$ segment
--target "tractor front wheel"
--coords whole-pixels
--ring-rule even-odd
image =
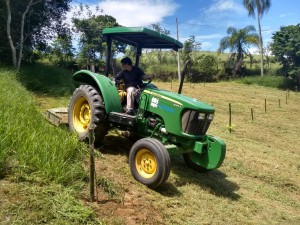
[[[169,153],[161,142],[155,139],[151,138],[144,138],[137,141],[132,147],[130,151],[129,158],[129,163],[132,175],[136,180],[145,185],[151,188],[156,188],[163,184],[168,178],[170,173],[170,168],[171,166]]]
[[[102,98],[97,90],[93,86],[87,85],[82,85],[75,90],[72,97],[69,106],[68,113],[68,117],[69,129],[73,132],[77,132],[79,140],[84,141],[88,141],[88,136],[89,128],[94,128],[95,138],[95,144],[100,143],[106,134],[107,134],[108,128],[107,124],[105,122],[105,112]]]

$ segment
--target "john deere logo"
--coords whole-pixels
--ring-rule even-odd
[[[151,106],[155,108],[159,107],[158,106],[159,99],[154,97],[152,97],[151,102]]]

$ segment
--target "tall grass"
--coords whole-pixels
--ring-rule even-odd
[[[71,135],[68,131],[56,128],[47,123],[41,114],[37,109],[32,96],[29,92],[16,81],[16,74],[10,70],[0,69],[0,103],[1,107],[0,114],[0,145],[1,149],[0,158],[0,174],[2,177],[8,174],[13,173],[17,174],[22,177],[26,177],[29,179],[42,179],[46,181],[53,181],[64,184],[70,184],[84,176],[84,171],[81,164],[81,160],[83,155],[83,146],[79,144],[75,136]]]
[[[21,71],[18,75],[18,80],[29,90],[38,93],[44,93],[50,96],[66,96],[72,94],[74,90],[74,86],[72,78],[73,72],[62,68],[56,67],[49,65],[38,63],[23,66]]]

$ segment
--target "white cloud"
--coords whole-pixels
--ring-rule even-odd
[[[245,10],[242,5],[235,3],[235,1],[233,0],[214,0],[214,2],[206,11],[206,13],[214,13],[227,12],[232,11],[238,13],[244,12]]]
[[[179,5],[172,0],[103,0],[98,3],[89,4],[89,8],[93,13],[95,15],[99,15],[104,14],[113,16],[117,21],[120,25],[129,27],[133,26],[146,26],[150,25],[154,23],[159,23],[163,21],[164,17],[171,16],[178,9]],[[67,15],[67,22],[71,25],[71,19],[74,13],[79,11],[79,5],[79,3],[72,4],[72,9]],[[87,17],[87,11],[84,9],[79,17],[77,14],[77,18],[83,18]],[[95,11],[97,7],[99,10]]]
[[[98,4],[99,8],[104,10],[104,14],[110,15],[116,18],[118,23],[124,26],[147,26],[154,23],[158,23],[162,21],[164,17],[170,16],[174,14],[179,5],[173,2],[173,0],[113,0],[103,0]]]
[[[213,43],[209,42],[201,42],[201,50],[208,51],[210,51],[215,48],[212,47],[215,47]]]
[[[247,12],[239,0],[214,0],[209,2],[209,6],[206,8],[202,10],[201,17],[199,17],[199,21],[200,21],[209,27],[214,28],[221,30],[225,30],[226,28],[230,26],[234,26],[234,27],[241,23],[245,21],[245,15],[247,15]]]
[[[179,5],[172,0],[95,0],[90,3],[85,0],[79,1],[71,4],[71,10],[67,13],[65,22],[72,28],[72,18],[76,12],[76,18],[88,18],[88,13],[85,7],[81,11],[79,7],[80,1],[84,5],[88,5],[89,9],[92,13],[92,15],[110,15],[114,17],[120,25],[129,27],[132,26],[146,26],[150,25],[154,23],[159,23],[163,21],[164,17],[170,16],[174,14],[179,7]],[[79,38],[78,34],[74,34],[75,37],[74,40],[75,45],[77,45]],[[77,15],[79,11],[81,14]]]
[[[196,39],[201,39],[199,40],[208,39],[219,39],[223,37],[224,35],[217,33],[216,34],[204,35],[202,35],[196,36]]]
[[[259,49],[256,47],[252,47],[248,48],[248,50],[251,54],[258,55],[259,53]]]
[[[287,13],[285,14],[280,14],[279,16],[280,18],[289,17],[296,15],[296,13]]]

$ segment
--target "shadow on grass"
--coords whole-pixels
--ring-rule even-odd
[[[118,154],[129,156],[129,153],[133,143],[132,141],[117,134],[118,133],[113,132],[112,134],[109,134],[105,136],[103,143],[101,146],[96,146],[102,153],[114,155],[120,155]]]
[[[210,193],[217,196],[228,198],[232,200],[237,200],[241,197],[235,193],[239,188],[239,186],[233,182],[228,180],[226,174],[217,169],[205,173],[201,173],[193,170],[188,167],[184,162],[183,158],[179,155],[171,156],[172,167],[171,169],[173,174],[175,174],[175,178],[170,179],[164,184],[160,187],[155,190],[157,192],[165,196],[170,197],[179,196],[183,194],[177,188],[183,186],[190,184],[195,184],[201,187]],[[114,134],[112,135],[107,135],[104,140],[104,145],[100,147],[102,153],[115,155],[119,154],[128,156],[133,142],[123,137]]]
[[[183,186],[189,184],[195,184],[200,186],[212,194],[218,196],[228,198],[232,200],[238,200],[241,196],[235,193],[239,188],[237,184],[227,179],[227,175],[219,169],[212,170],[208,172],[201,173],[189,168],[184,162],[183,157],[176,155],[171,158],[173,164],[172,168],[172,172],[178,176],[175,179],[175,186],[178,187]]]
[[[167,180],[167,182],[156,189],[155,191],[159,193],[164,196],[169,197],[178,197],[182,195],[182,194],[178,189],[176,185],[171,182]]]

